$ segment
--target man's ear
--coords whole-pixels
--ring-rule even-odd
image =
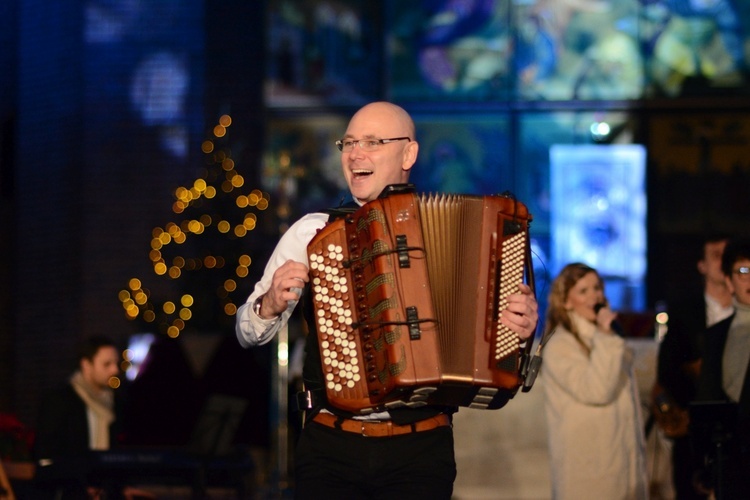
[[[732,295],[736,294],[735,293],[735,288],[733,285],[732,279],[728,276],[725,275],[724,277],[727,288]]]
[[[89,372],[92,366],[92,362],[86,358],[82,358],[79,363],[79,368],[82,374],[85,374]]]
[[[402,164],[402,170],[407,171],[411,169],[417,160],[419,145],[416,141],[411,141],[405,146]]]
[[[698,261],[696,266],[699,273],[704,276],[707,274],[707,266],[705,261],[706,260],[702,258],[702,259]]]

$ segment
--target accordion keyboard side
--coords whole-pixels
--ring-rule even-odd
[[[313,296],[315,327],[317,337],[327,397],[330,403],[345,409],[351,407],[357,408],[370,406],[369,392],[367,386],[362,354],[364,346],[356,326],[358,318],[351,272],[345,266],[346,232],[343,218],[329,224],[312,239],[308,246],[308,253],[310,280],[310,289]]]

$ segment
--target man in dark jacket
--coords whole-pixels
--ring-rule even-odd
[[[46,493],[57,498],[84,498],[95,489],[87,475],[89,464],[89,454],[91,450],[108,450],[114,436],[113,429],[116,419],[114,391],[110,385],[112,380],[119,372],[119,355],[114,343],[106,337],[98,336],[87,339],[81,344],[78,357],[78,368],[67,382],[47,395],[41,404],[35,447],[35,455],[37,462],[36,482],[41,496]]]
[[[712,486],[717,500],[745,497],[750,489],[750,385],[748,381],[750,358],[750,240],[737,240],[729,242],[722,257],[722,268],[729,288],[733,295],[735,310],[733,315],[710,328],[707,332],[702,364],[697,393],[697,403],[691,410],[691,420],[696,447],[703,451],[712,467]]]

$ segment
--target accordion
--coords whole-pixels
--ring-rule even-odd
[[[416,407],[433,404],[489,409],[502,407],[523,384],[524,367],[528,362],[531,340],[522,346],[518,335],[500,323],[500,314],[507,305],[507,296],[518,291],[518,284],[526,281],[533,287],[528,226],[532,218],[523,204],[510,196],[428,195],[415,193],[411,185],[394,185],[386,189],[391,192],[328,224],[308,244],[314,320],[328,402],[338,408],[360,415],[401,407]]]

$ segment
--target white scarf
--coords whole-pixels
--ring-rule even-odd
[[[114,409],[114,395],[111,390],[97,391],[85,381],[80,371],[76,371],[71,378],[70,382],[75,392],[79,395],[86,405],[89,427],[89,444],[91,449],[96,450],[108,450],[110,442],[109,429],[110,424],[115,420]]]

